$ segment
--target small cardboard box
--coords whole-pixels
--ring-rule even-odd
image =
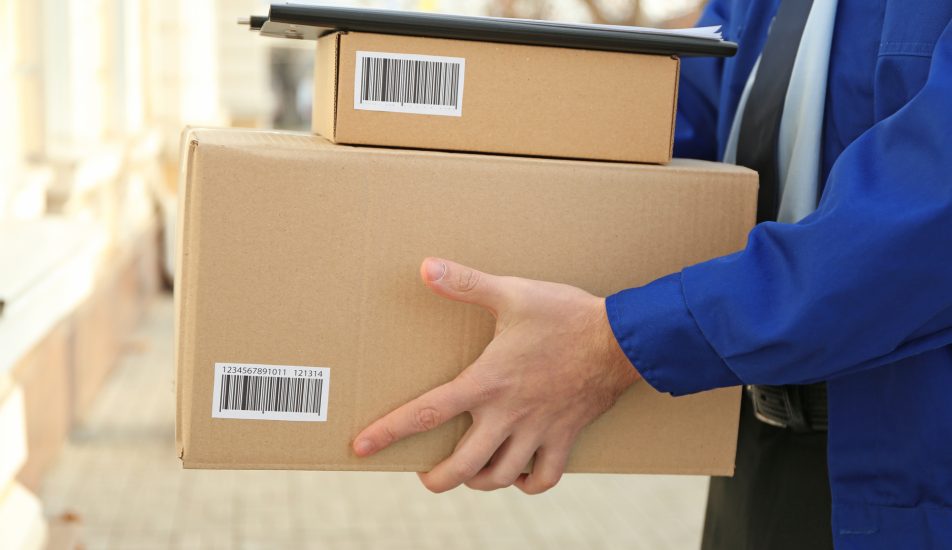
[[[688,265],[740,249],[754,220],[758,178],[753,171],[723,164],[678,160],[667,166],[590,162],[336,146],[317,136],[244,130],[194,130],[186,135],[176,284],[177,316],[177,446],[186,468],[246,468],[426,471],[450,453],[470,422],[465,414],[433,431],[406,439],[372,457],[360,460],[351,452],[351,440],[366,425],[401,404],[452,378],[478,356],[493,334],[493,319],[485,310],[436,297],[419,281],[419,262],[428,255],[446,257],[489,272],[569,283],[600,295],[645,283]],[[678,398],[658,393],[641,380],[607,413],[582,432],[569,464],[568,471],[731,475],[734,463],[740,388],[731,388]],[[226,376],[313,378],[296,384],[312,401],[294,410],[310,410],[312,421],[262,420],[260,411],[244,411],[246,418],[221,418]]]
[[[312,124],[315,132],[337,143],[663,164],[671,161],[679,67],[677,57],[361,33],[332,33],[318,40]]]

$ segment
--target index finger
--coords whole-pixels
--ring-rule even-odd
[[[433,429],[475,406],[479,392],[459,379],[455,379],[432,390],[405,404],[379,419],[363,430],[355,439],[353,449],[358,456],[367,457],[408,436]]]

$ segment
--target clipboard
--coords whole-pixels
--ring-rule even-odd
[[[268,17],[254,16],[238,20],[264,36],[314,40],[326,34],[341,31],[362,32],[490,42],[663,55],[731,57],[736,53],[738,44],[720,39],[719,33],[702,36],[692,30],[669,30],[607,25],[563,23],[550,21],[455,15],[381,9],[332,6],[288,2],[271,4]]]

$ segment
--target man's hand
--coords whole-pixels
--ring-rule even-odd
[[[428,257],[421,266],[421,276],[429,288],[445,298],[483,306],[496,317],[495,337],[478,359],[452,381],[430,391],[374,422],[356,437],[353,450],[360,456],[370,455],[407,436],[434,428],[464,412],[471,412],[473,422],[451,456],[420,477],[427,489],[440,493],[464,483],[472,489],[491,490],[514,485],[529,494],[540,493],[554,486],[560,479],[579,431],[607,410],[639,376],[617,344],[606,317],[604,300],[567,285],[491,275],[447,261]],[[527,475],[522,472],[534,457],[533,470]]]

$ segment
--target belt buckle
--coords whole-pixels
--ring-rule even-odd
[[[785,429],[789,427],[788,424],[766,415],[762,413],[761,408],[760,401],[757,397],[753,385],[747,385],[746,388],[750,396],[753,403],[754,415],[759,421],[772,426]]]

